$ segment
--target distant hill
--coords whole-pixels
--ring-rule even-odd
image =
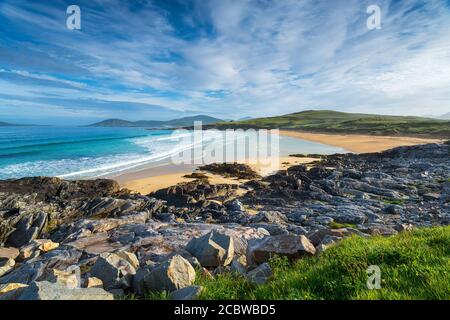
[[[417,117],[392,116],[369,114],[347,113],[334,111],[322,110],[319,111],[311,110],[280,116],[254,119],[250,120],[220,123],[206,127],[219,129],[234,128],[274,128],[312,132],[353,134],[394,135],[427,136],[431,137],[450,138],[450,121]]]
[[[450,120],[450,112],[447,113],[439,117],[439,119],[448,120]]]
[[[202,121],[203,125],[208,124],[214,124],[219,122],[223,122],[223,120],[209,116],[201,115],[186,117],[165,121],[150,120],[132,121],[128,121],[120,119],[110,119],[89,125],[91,127],[135,127],[158,128],[175,128],[182,127],[193,126],[195,121]]]
[[[0,121],[0,127],[5,127],[20,126],[36,126],[38,125],[26,124],[16,124],[4,122]]]

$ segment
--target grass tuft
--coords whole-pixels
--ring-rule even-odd
[[[200,298],[207,299],[332,299],[450,299],[450,231],[450,227],[441,227],[418,229],[389,237],[378,236],[369,238],[354,236],[346,239],[325,251],[320,257],[305,258],[292,264],[281,258],[272,259],[271,264],[274,270],[274,277],[263,286],[253,286],[241,276],[233,274],[223,274],[213,279],[198,278],[197,283],[205,288]],[[371,265],[378,265],[381,270],[381,290],[369,290],[366,285],[367,277],[367,268]]]

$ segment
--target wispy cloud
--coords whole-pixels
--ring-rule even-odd
[[[1,114],[14,114],[18,101],[25,101],[30,111],[42,114],[56,108],[70,113],[83,112],[83,119],[123,115],[131,119],[150,117],[168,117],[192,113],[206,113],[229,118],[272,115],[314,108],[361,112],[400,114],[440,114],[448,112],[450,103],[450,32],[450,7],[448,2],[439,0],[402,2],[385,0],[351,1],[272,1],[200,0],[159,2],[117,1],[79,1],[82,12],[82,31],[70,31],[65,28],[67,1],[59,0],[50,3],[6,1],[0,3],[0,18],[7,22],[0,32],[0,80]],[[382,30],[366,29],[366,7],[371,4],[380,5],[382,12]]]

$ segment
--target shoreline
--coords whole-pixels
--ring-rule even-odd
[[[247,180],[232,178],[226,178],[220,175],[214,174],[204,171],[198,169],[199,166],[180,166],[168,164],[168,165],[155,168],[143,169],[139,171],[126,173],[110,178],[116,181],[123,187],[135,192],[145,195],[155,191],[175,185],[179,183],[193,181],[195,178],[187,178],[183,176],[196,172],[205,174],[211,184],[237,184],[239,185]],[[278,170],[286,169],[290,166],[300,164],[306,164],[318,160],[317,158],[302,158],[285,156],[279,158],[279,165],[275,168],[262,165],[259,163],[247,163],[244,161],[236,161],[239,163],[247,164],[255,171],[262,176],[268,175]]]
[[[394,148],[396,147],[417,145],[431,143],[442,143],[443,139],[422,138],[414,137],[390,136],[358,135],[348,134],[314,133],[290,130],[280,130],[280,135],[296,138],[342,148],[355,153],[366,153],[379,152]]]
[[[285,136],[342,148],[350,152],[361,153],[379,152],[385,150],[401,146],[406,146],[430,143],[438,143],[443,141],[438,139],[429,139],[410,137],[376,136],[366,135],[349,135],[333,134],[311,133],[287,130],[280,130],[279,135]],[[120,175],[111,177],[111,179],[115,180],[123,187],[142,194],[148,194],[157,190],[175,185],[179,183],[192,181],[195,179],[183,177],[193,172],[198,172],[198,166],[190,165],[176,165],[169,164],[156,167],[125,173]],[[298,164],[306,164],[318,160],[314,158],[301,158],[286,156],[279,159],[279,169],[285,169],[290,166]],[[208,177],[210,182],[214,184],[240,184],[241,181],[204,172]],[[246,163],[254,170],[263,176],[270,174],[274,171],[257,164],[240,161],[240,163]]]

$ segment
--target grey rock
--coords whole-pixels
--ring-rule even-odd
[[[307,255],[315,255],[315,247],[305,236],[289,235],[281,235],[279,236],[269,236],[257,241],[253,242],[251,246],[249,245],[247,257],[250,263],[258,265],[268,261],[273,257],[277,255],[280,256],[285,256],[291,260],[295,260]]]
[[[27,244],[32,240],[36,239],[40,234],[46,222],[47,217],[47,213],[41,212],[34,217],[33,215],[28,215],[24,217],[19,221],[15,227],[15,231],[8,237],[7,243],[14,247],[20,247]]]
[[[11,271],[15,265],[15,260],[10,258],[6,259],[0,259],[0,277],[1,277]]]
[[[81,288],[81,272],[79,266],[72,266],[64,270],[52,269],[48,271],[43,281],[47,281],[53,283],[57,283],[65,286],[70,289]]]
[[[201,265],[205,267],[213,267],[230,264],[234,255],[234,243],[233,238],[225,234],[214,231],[213,231],[199,238],[193,238],[187,245],[185,249],[198,259]]]
[[[192,285],[195,280],[195,270],[188,261],[179,255],[176,255],[159,265],[150,271],[151,272],[143,277],[144,287],[146,291],[155,292],[166,291],[170,292]]]
[[[0,259],[5,258],[10,259],[8,258],[15,259],[19,256],[19,251],[17,248],[11,247],[0,247]]]
[[[153,265],[147,265],[138,269],[133,277],[132,282],[132,289],[135,294],[139,296],[144,296],[146,292],[144,278],[156,267]]]
[[[104,285],[105,289],[114,289],[127,288],[131,286],[132,276],[137,272],[130,262],[113,253],[105,253],[100,256],[95,263],[91,269],[91,275],[102,280]]]
[[[235,200],[228,201],[224,203],[224,204],[228,210],[232,211],[236,211],[241,212],[245,211],[244,204],[243,206],[242,202],[236,199],[233,199]]]
[[[34,282],[24,289],[18,299],[19,300],[114,300],[114,296],[111,294],[100,288],[84,288],[70,289],[65,286],[58,283],[52,283],[45,281],[40,282]]]
[[[244,256],[236,256],[234,257],[230,266],[230,270],[233,272],[240,274],[246,274],[247,262],[246,256],[242,255]]]
[[[45,264],[41,262],[36,262],[32,263],[25,263],[16,268],[12,271],[0,278],[0,284],[12,283],[16,283],[29,284],[33,281],[43,276],[45,268]]]
[[[404,208],[398,205],[387,205],[383,210],[384,213],[387,214],[398,215],[402,213]]]
[[[203,291],[203,287],[199,286],[189,286],[175,291],[170,294],[169,298],[172,300],[194,300],[198,298],[202,292]]]
[[[248,272],[246,276],[247,280],[256,285],[261,285],[265,283],[269,280],[273,273],[271,268],[269,264],[267,263],[263,263],[254,269]]]

